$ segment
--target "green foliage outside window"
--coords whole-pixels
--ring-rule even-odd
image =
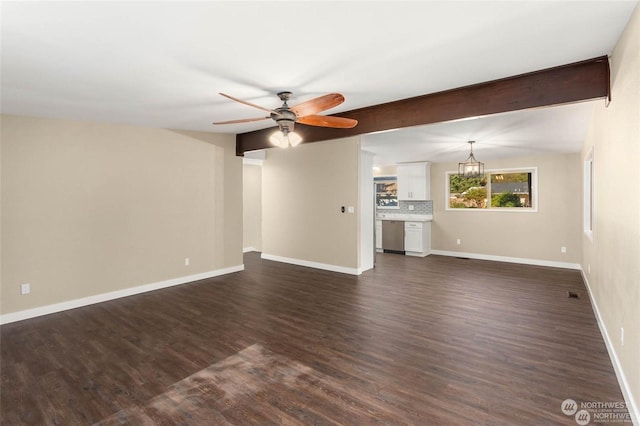
[[[483,187],[473,187],[468,189],[464,194],[465,199],[471,202],[467,207],[470,208],[485,208],[486,206],[487,190]]]
[[[449,182],[449,208],[462,209],[515,208],[532,208],[532,183],[533,173],[529,171],[524,172],[505,172],[488,173],[483,176],[474,178],[465,178],[453,173],[448,174]]]
[[[450,193],[451,197],[449,208],[485,208],[486,206],[487,193],[485,187],[487,181],[486,176],[474,178],[465,178],[455,174],[449,175]]]
[[[523,206],[519,196],[510,192],[506,192],[504,193],[496,194],[492,196],[491,205],[493,207],[521,207]]]
[[[452,174],[450,177],[450,193],[462,193],[473,187],[484,187],[486,184],[486,177],[474,178],[463,178],[456,174]]]

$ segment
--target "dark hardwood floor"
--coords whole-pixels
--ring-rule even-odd
[[[419,258],[379,253],[377,268],[358,277],[261,260],[256,252],[245,255],[246,271],[1,326],[1,425],[150,425],[281,424],[542,425],[577,425],[573,417],[562,414],[561,403],[568,398],[581,402],[623,400],[579,271],[435,256]],[[568,290],[579,293],[580,299],[567,298]]]

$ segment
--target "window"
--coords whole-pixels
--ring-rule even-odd
[[[467,210],[471,209],[482,210],[531,211],[537,211],[537,168],[527,168],[525,169],[507,169],[486,171],[481,177],[473,178],[462,178],[455,172],[447,172],[446,176],[447,192],[447,210]]]
[[[397,190],[397,176],[379,176],[374,178],[376,201],[377,208],[382,209],[399,209]]]
[[[593,192],[594,188],[593,177],[593,149],[591,149],[584,162],[584,172],[583,176],[584,180],[584,194],[583,198],[584,202],[583,211],[584,216],[583,225],[585,234],[591,239],[593,238]]]

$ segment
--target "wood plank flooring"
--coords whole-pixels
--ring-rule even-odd
[[[561,403],[569,397],[577,402],[624,401],[578,271],[436,256],[419,258],[379,253],[376,268],[358,277],[261,260],[257,252],[245,255],[246,271],[1,326],[1,425],[250,425],[254,424],[317,425],[403,424],[418,425],[577,425],[573,417],[562,414]],[[567,298],[567,291],[578,292],[580,299]]]

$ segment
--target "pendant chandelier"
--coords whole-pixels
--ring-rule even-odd
[[[470,147],[470,154],[466,161],[459,164],[458,171],[458,176],[466,178],[476,178],[484,176],[484,163],[477,161],[474,156],[473,151],[473,145],[476,141],[469,141]]]

